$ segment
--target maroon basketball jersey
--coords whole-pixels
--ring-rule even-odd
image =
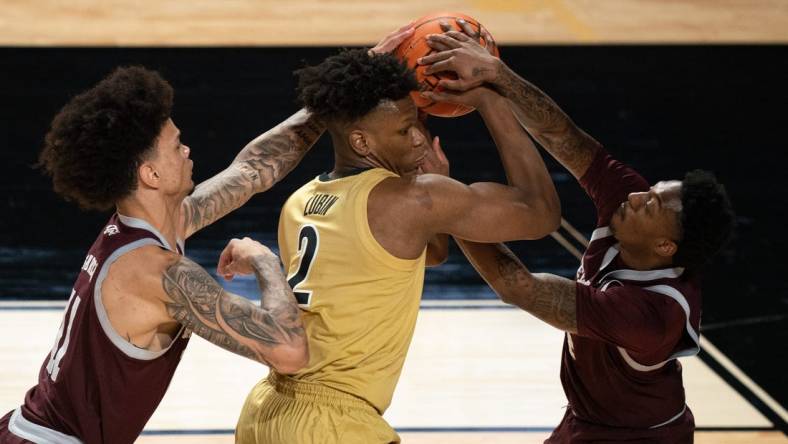
[[[171,249],[164,237],[145,221],[116,214],[109,221],[88,252],[74,286],[52,349],[41,367],[38,384],[27,393],[23,405],[11,413],[8,429],[13,435],[35,442],[53,443],[132,443],[137,438],[164,395],[188,341],[188,336],[182,328],[166,351],[154,352],[135,347],[118,334],[111,325],[101,299],[101,285],[112,263],[125,253],[146,245],[156,245],[162,248]],[[176,249],[182,254],[184,248],[180,242]]]
[[[678,268],[642,271],[630,269],[620,258],[618,244],[609,227],[612,215],[631,192],[648,191],[649,184],[632,169],[613,159],[602,149],[580,182],[595,202],[598,213],[598,222],[577,274],[576,295],[578,334],[566,334],[562,359],[561,380],[569,402],[567,416],[574,416],[574,421],[566,419],[547,442],[598,442],[601,427],[606,438],[651,439],[664,435],[664,431],[656,432],[658,428],[691,424],[691,415],[686,406],[680,364],[675,358],[698,354],[701,296],[698,279]]]

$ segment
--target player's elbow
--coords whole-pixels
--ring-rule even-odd
[[[560,227],[561,221],[561,211],[560,202],[556,200],[555,202],[547,202],[544,209],[545,215],[543,225],[543,236],[549,235],[551,233],[555,232]]]
[[[533,201],[528,204],[521,207],[520,215],[517,219],[519,220],[520,239],[527,240],[533,240],[542,238],[557,230],[560,225],[561,219],[560,205],[546,200],[541,200],[537,201]]]
[[[278,347],[273,355],[269,359],[269,365],[279,373],[284,374],[295,374],[307,365],[310,357],[308,347],[304,340],[303,344],[282,346]]]
[[[561,221],[561,206],[557,193],[553,187],[553,189],[539,196],[534,202],[533,207],[538,221],[537,226],[538,234],[540,238],[546,236],[555,231],[559,228]]]

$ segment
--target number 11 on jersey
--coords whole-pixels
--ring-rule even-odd
[[[315,226],[310,224],[301,226],[299,230],[298,241],[299,248],[298,253],[300,258],[298,266],[295,272],[288,279],[288,283],[292,289],[298,304],[306,308],[310,305],[313,291],[299,287],[303,281],[307,279],[316,256],[319,245],[319,235]]]

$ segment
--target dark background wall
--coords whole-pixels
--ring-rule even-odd
[[[784,369],[788,299],[785,223],[788,188],[785,183],[788,88],[788,46],[538,46],[502,48],[502,56],[515,70],[550,94],[576,121],[620,159],[636,167],[649,181],[681,177],[686,170],[697,167],[713,170],[727,186],[740,219],[736,239],[712,264],[705,276],[703,333],[782,403],[786,401]],[[116,49],[0,48],[0,299],[66,299],[84,253],[109,215],[82,212],[53,194],[49,181],[31,168],[52,117],[69,98],[95,83],[117,65],[138,64],[159,70],[176,89],[175,119],[192,151],[196,183],[222,170],[246,142],[295,112],[293,71],[305,62],[316,64],[336,48],[260,48]],[[324,137],[294,172],[272,190],[254,198],[248,205],[195,236],[186,247],[189,254],[211,269],[228,237],[251,235],[273,247],[279,208],[289,193],[332,165],[330,141]],[[475,114],[457,119],[433,119],[431,126],[452,161],[452,175],[461,181],[504,180],[496,152],[481,120]],[[448,264],[428,273],[425,298],[494,298],[455,247]],[[532,269],[572,276],[577,262],[550,238],[542,241],[514,243],[514,248]],[[564,217],[586,234],[593,230],[594,210],[573,179],[552,160],[549,165],[562,199]]]

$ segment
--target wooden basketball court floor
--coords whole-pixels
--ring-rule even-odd
[[[424,301],[406,363],[391,406],[384,416],[400,433],[405,443],[541,443],[562,417],[566,401],[558,378],[563,334],[521,311],[495,301],[459,300],[455,301]],[[232,430],[245,397],[251,387],[267,373],[267,367],[224,351],[193,335],[167,394],[138,441],[143,444],[174,443],[233,443]],[[0,412],[10,411],[21,403],[25,393],[36,381],[39,368],[50,349],[62,316],[64,302],[2,302],[0,306]],[[699,430],[696,436],[697,443],[786,443],[788,439],[765,417],[697,357],[682,359],[688,404],[693,410]],[[785,411],[772,400],[774,408],[785,418]],[[702,345],[707,349],[714,346],[707,342]]]

